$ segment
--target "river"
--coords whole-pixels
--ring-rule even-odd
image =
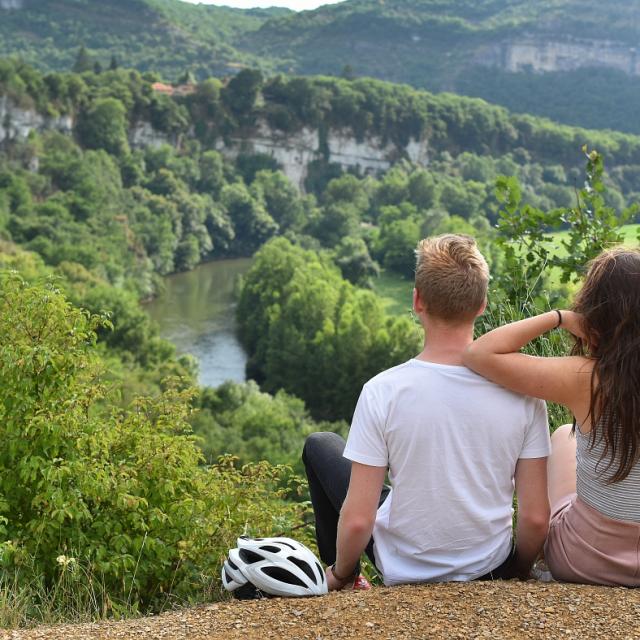
[[[189,272],[172,275],[164,279],[165,291],[157,298],[143,307],[159,325],[161,336],[173,343],[181,354],[188,353],[196,357],[199,363],[199,383],[203,386],[217,386],[226,380],[245,381],[245,368],[247,357],[235,334],[236,287],[238,280],[248,269],[251,264],[250,257],[206,263]]]

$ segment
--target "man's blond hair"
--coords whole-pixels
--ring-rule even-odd
[[[428,314],[451,322],[466,322],[474,319],[486,299],[489,279],[489,269],[473,238],[467,235],[445,234],[440,236],[423,239],[416,248],[416,265],[415,286]]]

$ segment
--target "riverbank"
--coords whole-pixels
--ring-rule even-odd
[[[313,599],[277,599],[213,604],[139,620],[81,625],[63,625],[16,632],[0,632],[0,640],[66,640],[95,639],[106,640],[132,638],[143,640],[159,639],[172,640],[263,640],[267,638],[282,640],[324,640],[339,638],[374,638],[396,640],[424,638],[477,638],[510,639],[533,638],[630,639],[639,637],[640,594],[638,590],[554,583],[497,581],[493,582],[457,583],[377,588],[367,592],[340,592]]]

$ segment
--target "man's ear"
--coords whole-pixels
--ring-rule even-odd
[[[476,317],[481,317],[479,316],[483,315],[486,310],[487,304],[488,303],[486,298],[485,298],[478,311],[476,314]]]
[[[424,313],[426,309],[422,300],[421,299],[417,288],[413,288],[413,309],[416,314]]]

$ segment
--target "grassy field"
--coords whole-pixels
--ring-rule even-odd
[[[388,314],[397,315],[408,314],[412,308],[412,293],[414,284],[412,280],[403,277],[393,271],[383,270],[373,283],[373,290],[382,300]]]
[[[640,224],[634,224],[632,225],[627,225],[623,227],[623,231],[625,235],[624,244],[630,246],[634,246],[638,247],[640,243],[638,234],[640,233]]]
[[[632,247],[639,247],[638,235],[640,228],[640,224],[624,225],[621,229],[624,245]],[[553,239],[549,247],[553,255],[562,257],[567,255],[567,250],[561,243],[562,239],[568,236],[568,231],[563,231],[553,234]],[[556,268],[550,269],[548,284],[552,287],[557,286],[561,286],[560,281],[560,270]],[[568,283],[566,286],[570,292],[577,289],[578,285],[574,283]]]
[[[376,294],[380,296],[388,313],[395,315],[399,315],[410,312],[412,303],[412,297],[413,281],[391,271],[383,270],[378,278],[374,280],[373,288]],[[625,245],[639,247],[638,234],[640,230],[640,224],[627,225],[622,228]],[[557,249],[556,253],[562,255],[567,252],[560,244],[562,237],[568,235],[566,231],[554,233],[554,244]],[[554,277],[549,280],[554,284]],[[559,285],[559,276],[557,281]]]
[[[621,229],[623,237],[623,243],[627,246],[633,246],[638,247],[639,243],[638,238],[638,234],[640,231],[640,224],[624,225]],[[556,254],[561,256],[566,255],[566,250],[560,243],[561,240],[568,235],[568,231],[562,231],[553,234],[555,244],[557,249]]]

